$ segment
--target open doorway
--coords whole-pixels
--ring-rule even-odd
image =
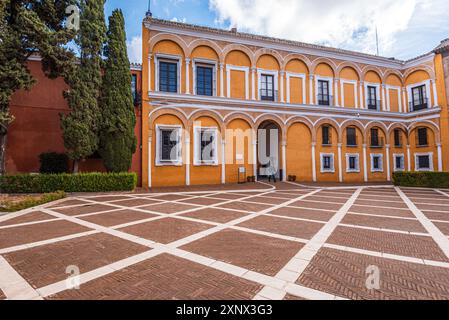
[[[276,122],[268,120],[262,123],[257,130],[257,169],[258,179],[264,180],[273,174],[277,179],[281,180],[282,174],[280,167],[281,160],[280,155],[281,132],[279,127]]]

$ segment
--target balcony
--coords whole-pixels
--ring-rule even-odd
[[[265,89],[260,89],[260,100],[265,101],[274,101],[272,102],[278,101],[278,92],[277,90]]]
[[[429,103],[429,99],[428,98],[424,98],[424,99],[417,101],[415,101],[409,102],[409,110],[412,112],[423,110],[428,108]]]
[[[318,105],[327,106],[332,106],[334,105],[333,100],[333,96],[329,95],[318,94],[317,97],[317,103]]]
[[[367,99],[367,104],[366,104],[368,109],[371,110],[380,110],[381,104],[381,100]]]

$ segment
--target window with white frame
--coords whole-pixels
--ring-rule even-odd
[[[346,171],[349,173],[355,173],[360,172],[359,163],[359,154],[346,154]]]
[[[195,127],[194,134],[194,165],[218,165],[218,128],[200,127]]]
[[[405,158],[403,154],[395,154],[393,155],[394,161],[394,171],[397,172],[401,171],[405,171]]]
[[[383,172],[383,155],[381,154],[371,154],[371,172]]]
[[[415,171],[433,171],[433,153],[415,153]]]
[[[331,173],[335,172],[334,161],[334,154],[322,153],[321,156],[321,172],[324,173]]]
[[[156,73],[157,71],[156,79],[157,83],[156,86],[157,90],[161,92],[174,93],[180,93],[180,71],[181,67],[179,58],[170,56],[159,56],[155,59],[157,66]]]
[[[194,84],[195,88],[194,91],[196,95],[207,96],[216,96],[216,64],[207,60],[194,60],[193,67],[194,65]]]
[[[181,126],[157,125],[156,128],[156,165],[160,166],[165,165],[182,165],[182,130]]]

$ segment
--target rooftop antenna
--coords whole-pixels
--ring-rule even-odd
[[[151,6],[151,0],[149,0],[148,3],[148,11],[146,13],[146,17],[152,17]]]
[[[378,31],[377,24],[376,27],[376,48],[377,56],[379,56],[379,44]]]

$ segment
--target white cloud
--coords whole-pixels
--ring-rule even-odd
[[[142,61],[142,38],[141,36],[137,36],[130,39],[132,40],[127,41],[127,49],[130,62],[139,63],[143,62]]]
[[[403,35],[416,27],[432,24],[438,19],[449,16],[449,1],[445,0],[377,0],[373,1],[349,0],[312,0],[210,0],[209,5],[211,10],[215,11],[218,24],[228,23],[233,27],[237,27],[240,31],[244,31],[311,43],[319,44],[371,53],[376,53],[376,25],[378,29],[380,46],[382,55],[388,55],[398,52],[395,47],[399,35]],[[413,28],[409,27],[413,24]]]
[[[185,18],[180,18],[174,17],[170,20],[173,22],[175,22],[186,23],[187,19],[184,17]]]

